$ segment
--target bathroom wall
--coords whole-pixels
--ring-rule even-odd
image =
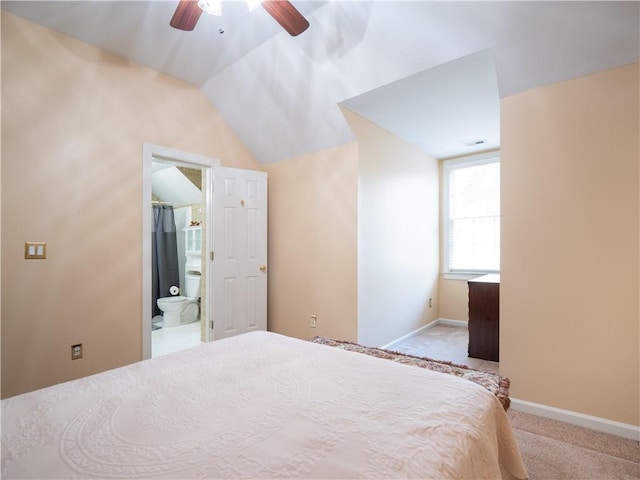
[[[182,166],[177,166],[177,169],[199,189],[202,190],[202,172],[200,168],[194,168]]]
[[[2,255],[1,350],[2,398],[138,361],[142,356],[142,149],[145,142],[217,158],[225,166],[260,170],[259,165],[199,90],[187,84],[2,11],[1,19],[2,113],[1,138],[2,169],[1,188]],[[47,260],[24,260],[24,241],[43,241],[48,243]],[[84,345],[84,359],[72,361],[70,346],[78,342]]]
[[[183,293],[185,284],[184,282],[186,270],[185,269],[186,258],[185,251],[185,237],[184,228],[190,224],[191,220],[191,215],[192,207],[183,207],[181,208],[174,208],[174,214],[176,226],[176,230],[178,255],[180,286]]]

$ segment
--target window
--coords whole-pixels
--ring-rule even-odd
[[[477,274],[500,271],[500,171],[499,154],[495,153],[445,161],[443,167],[443,184],[444,274]]]

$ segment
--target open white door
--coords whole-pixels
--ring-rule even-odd
[[[266,330],[267,326],[267,173],[224,167],[214,167],[213,221],[213,273],[214,279],[213,292],[213,334],[210,338],[216,340],[255,330]]]

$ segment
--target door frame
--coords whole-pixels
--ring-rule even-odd
[[[204,252],[211,252],[213,244],[213,169],[220,165],[220,161],[214,158],[144,142],[143,147],[142,216],[142,313],[142,360],[151,358],[151,333],[152,329],[151,306],[152,291],[151,266],[152,185],[151,180],[153,158],[160,158],[170,160],[181,163],[197,165],[203,168],[203,176],[205,188],[205,211],[206,233],[203,244]],[[213,270],[209,264],[206,269],[206,304],[205,319],[207,323],[205,328],[207,341],[211,340],[211,331],[209,327],[212,314],[211,306],[213,299]]]

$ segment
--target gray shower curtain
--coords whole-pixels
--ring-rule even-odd
[[[173,207],[166,205],[153,205],[152,242],[152,316],[160,315],[161,311],[157,306],[156,300],[159,298],[170,296],[169,288],[174,285],[179,287],[179,269],[177,247],[177,237],[174,213]]]

